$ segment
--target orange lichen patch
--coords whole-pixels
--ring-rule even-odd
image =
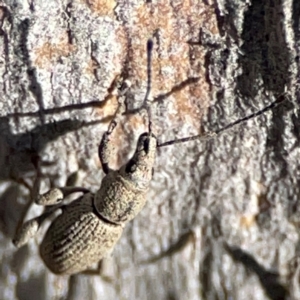
[[[122,67],[124,65],[127,55],[128,41],[129,43],[125,29],[123,26],[118,26],[116,30],[115,31],[115,39],[118,43],[120,46],[120,52],[113,56],[113,65]],[[120,74],[122,71],[123,70],[120,70]]]
[[[116,40],[121,43],[124,47],[125,49],[125,45],[126,47],[128,43],[127,36],[125,29],[123,26],[118,26],[116,30],[115,29]]]
[[[174,94],[175,102],[175,109],[177,112],[177,114],[169,117],[174,120],[176,119],[177,122],[185,123],[189,123],[193,125],[195,126],[193,127],[199,127],[199,121],[201,113],[196,107],[195,109],[195,107],[185,91],[179,91]]]
[[[130,125],[130,131],[135,132],[137,131],[137,129],[145,127],[145,131],[146,129],[145,119],[144,119],[141,114],[136,114],[134,115],[129,115],[127,119]]]
[[[115,0],[84,0],[84,1],[92,11],[96,13],[101,16],[112,15],[113,15],[113,11],[116,6],[117,5]]]
[[[219,34],[217,22],[217,17],[216,17],[214,5],[207,5],[200,1],[195,0],[193,1],[186,1],[182,0],[183,5],[174,6],[174,13],[183,15],[177,19],[182,19],[188,20],[190,27],[190,31],[193,31],[198,34],[200,28],[206,28],[204,29],[212,34]]]
[[[103,119],[103,122],[109,122],[113,117],[116,111],[119,104],[118,103],[118,93],[117,89],[119,82],[120,78],[120,74],[112,74],[113,79],[110,85],[107,90],[107,93],[105,97],[101,102],[101,105],[100,105],[94,109],[94,113],[98,116]],[[92,71],[95,69],[91,69]]]
[[[93,59],[90,59],[87,63],[85,69],[84,67],[83,72],[89,74],[89,75],[93,75],[95,71],[98,67],[98,66],[97,62]]]
[[[162,3],[158,2],[154,5],[149,5],[145,3],[138,7],[135,13],[136,15],[136,24],[137,28],[135,28],[136,31],[141,33],[143,36],[151,34],[157,29],[162,29],[165,31],[173,31],[173,27],[172,8],[170,4],[165,2]]]
[[[116,146],[121,148],[123,143],[123,140],[124,136],[129,135],[138,131],[142,131],[141,128],[144,128],[144,131],[146,131],[146,123],[144,117],[140,114],[136,114],[132,115],[128,115],[122,120],[122,124],[116,128],[116,133],[114,134],[118,137],[118,141],[116,141]]]
[[[219,35],[220,34],[219,29],[217,25],[217,21],[216,16],[214,10],[215,9],[208,9],[206,14],[204,14],[201,16],[203,23],[207,25],[206,29],[210,32],[215,35]],[[213,22],[210,21],[213,20]]]
[[[101,117],[102,118],[104,123],[107,123],[111,121],[112,119],[113,118],[118,106],[118,102],[117,97],[116,95],[108,94],[104,101],[103,102],[103,106],[100,107],[102,108],[96,108],[97,112],[96,110],[97,115]]]
[[[247,229],[248,229],[256,224],[256,215],[252,214],[248,214],[250,215],[243,215],[240,217],[240,221],[239,222],[241,227]]]
[[[177,91],[171,95],[175,99],[175,106],[178,112],[173,119],[184,121],[189,120],[198,127],[203,113],[199,108],[204,109],[209,106],[209,96],[210,88],[206,80],[204,67],[205,59],[205,53],[200,45],[196,46],[190,46],[187,42],[191,40],[198,41],[200,28],[204,28],[214,34],[218,33],[217,26],[217,22],[213,6],[208,6],[197,0],[193,0],[187,1],[183,0],[174,2],[158,1],[155,3],[144,3],[136,8],[132,21],[134,24],[130,33],[130,60],[131,76],[139,81],[145,81],[147,76],[146,67],[147,54],[145,45],[148,38],[154,35],[154,47],[152,61],[152,94],[154,98],[159,94],[166,94],[173,90],[173,87],[178,85],[192,77],[198,77],[199,81],[194,84],[192,88],[184,87],[182,92]]]
[[[62,37],[61,41],[57,43],[53,43],[47,42],[40,46],[34,49],[34,53],[36,57],[35,56],[34,63],[35,65],[41,68],[46,68],[48,67],[55,61],[60,57],[64,56],[65,57],[69,55],[72,52],[76,50],[76,46],[69,44],[66,38]]]
[[[188,45],[186,44],[185,43],[184,48],[180,53],[172,54],[169,57],[169,62],[174,68],[174,75],[176,82],[180,82],[187,78],[188,68],[190,65],[188,53]],[[180,60],[180,63],[178,63],[178,60]]]
[[[187,83],[181,86],[177,86],[172,89],[172,100],[173,106],[176,112],[168,115],[169,119],[174,123],[188,123],[195,128],[199,129],[202,115],[206,113],[206,109],[208,105],[205,104],[209,101],[205,101],[207,98],[208,92],[205,88],[206,86],[205,84],[203,88],[203,80],[200,78],[189,81],[191,82],[183,81]]]

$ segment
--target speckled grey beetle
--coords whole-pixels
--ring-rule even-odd
[[[113,153],[113,146],[110,142],[110,136],[116,124],[113,120],[108,130],[103,136],[99,148],[99,155],[102,167],[106,175],[102,181],[100,189],[94,194],[83,188],[55,188],[37,198],[37,204],[48,205],[56,205],[42,215],[25,223],[18,232],[14,240],[14,244],[19,247],[25,244],[31,237],[35,235],[42,222],[58,209],[62,210],[61,214],[52,222],[40,246],[40,254],[47,267],[56,274],[71,274],[81,272],[108,254],[119,239],[126,223],[135,217],[141,210],[145,204],[146,196],[152,177],[153,167],[155,160],[157,145],[156,137],[150,133],[144,133],[139,137],[135,153],[128,163],[117,170],[110,169],[108,163]],[[69,194],[82,191],[86,194],[68,205],[58,204]]]
[[[147,103],[150,90],[150,75],[149,66],[151,58],[152,40],[149,40],[147,45],[148,53],[148,88],[145,99],[144,106],[148,111],[149,119],[149,131],[139,136],[136,149],[132,159],[118,170],[109,169],[109,162],[114,154],[114,146],[110,141],[110,136],[116,125],[116,121],[112,120],[107,131],[103,136],[99,148],[99,156],[105,176],[98,191],[94,194],[85,188],[75,187],[55,188],[37,198],[35,203],[50,207],[40,216],[25,222],[18,231],[13,241],[17,247],[24,245],[29,239],[35,235],[43,222],[56,211],[59,209],[63,212],[52,222],[40,246],[40,254],[47,267],[56,274],[72,274],[84,271],[110,253],[119,239],[126,224],[136,216],[145,205],[147,192],[151,181],[157,148],[177,143],[185,142],[197,139],[206,140],[234,126],[252,118],[258,116],[271,109],[283,101],[276,101],[262,110],[230,124],[216,131],[163,143],[159,143],[151,130],[151,121],[149,107]],[[69,194],[81,191],[84,195],[67,205],[61,203]]]
[[[145,205],[146,195],[152,176],[152,171],[155,160],[157,145],[156,137],[147,133],[142,134],[139,138],[134,156],[130,159],[128,163],[116,171],[109,169],[106,162],[110,155],[111,147],[109,141],[109,131],[104,134],[99,148],[101,162],[106,174],[98,191],[94,194],[82,189],[85,194],[68,205],[57,207],[63,211],[51,224],[40,246],[40,254],[47,267],[56,274],[74,274],[85,270],[94,263],[98,262],[111,251],[121,235],[125,224],[136,216]],[[16,246],[21,246],[36,233],[41,224],[55,210],[50,210],[42,215],[25,223],[14,240]],[[38,203],[46,205],[56,203],[72,192],[78,192],[79,188],[61,189],[55,188],[38,198]]]

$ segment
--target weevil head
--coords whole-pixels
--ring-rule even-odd
[[[138,189],[146,189],[149,185],[152,178],[153,170],[157,148],[157,138],[153,134],[149,133],[142,133],[139,138],[137,145],[136,150],[133,156],[125,166],[123,166],[121,171],[126,179],[131,181]]]
[[[127,164],[123,165],[120,170],[111,172],[103,179],[99,190],[95,195],[94,205],[99,214],[106,219],[116,224],[123,224],[133,219],[141,210],[145,204],[146,200],[145,194],[149,187],[152,177],[155,160],[157,145],[157,138],[152,134],[144,133],[139,137],[136,149],[134,154]]]

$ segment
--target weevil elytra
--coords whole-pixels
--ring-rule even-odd
[[[74,274],[85,270],[95,263],[99,261],[111,251],[121,236],[124,226],[138,214],[145,205],[147,192],[151,183],[157,148],[198,139],[203,140],[209,139],[222,132],[234,126],[264,113],[284,101],[278,100],[262,110],[230,124],[216,131],[163,143],[158,142],[151,129],[151,116],[148,101],[148,96],[150,92],[150,67],[152,40],[147,42],[148,58],[148,86],[146,96],[142,108],[147,109],[149,120],[149,129],[139,137],[134,155],[128,162],[118,170],[114,170],[109,167],[109,162],[114,154],[114,147],[110,141],[110,137],[117,123],[115,120],[120,112],[122,105],[121,101],[115,117],[111,122],[108,129],[103,136],[99,148],[99,156],[105,176],[98,191],[94,194],[86,189],[78,187],[71,188],[69,187],[52,189],[45,194],[37,197],[36,204],[51,206],[40,216],[25,222],[17,232],[13,242],[18,247],[23,245],[36,234],[43,222],[57,210],[61,210],[61,214],[53,220],[40,246],[40,254],[47,267],[56,274]],[[82,196],[67,205],[61,203],[66,197],[75,192],[83,192]]]

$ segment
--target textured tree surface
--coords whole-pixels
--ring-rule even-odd
[[[0,255],[1,259],[0,298],[7,299],[257,299],[300,299],[298,254],[300,217],[299,196],[300,157],[299,148],[300,127],[298,103],[300,16],[300,0],[169,0],[102,0],[46,1],[42,0],[14,1],[4,0],[0,5],[0,111]],[[275,109],[230,130],[207,142],[190,142],[160,149],[146,207],[126,228],[122,237],[109,258],[103,261],[102,275],[55,276],[46,269],[39,256],[38,247],[46,228],[26,246],[16,250],[11,243],[18,221],[30,199],[28,186],[32,186],[37,173],[42,180],[40,191],[44,192],[52,186],[62,186],[77,171],[77,184],[96,191],[103,176],[97,153],[100,140],[117,106],[117,99],[111,92],[115,78],[129,79],[132,85],[126,100],[128,109],[138,108],[144,98],[147,81],[147,64],[146,41],[153,36],[154,42],[152,76],[153,123],[156,133],[161,141],[217,130],[235,120],[262,109],[280,97],[286,100]],[[120,151],[111,165],[118,168],[133,153],[138,135],[147,129],[145,115],[140,112],[124,116],[112,138]],[[42,208],[33,204],[26,218],[35,216],[42,212]],[[42,166],[36,171],[36,161],[40,158]]]

